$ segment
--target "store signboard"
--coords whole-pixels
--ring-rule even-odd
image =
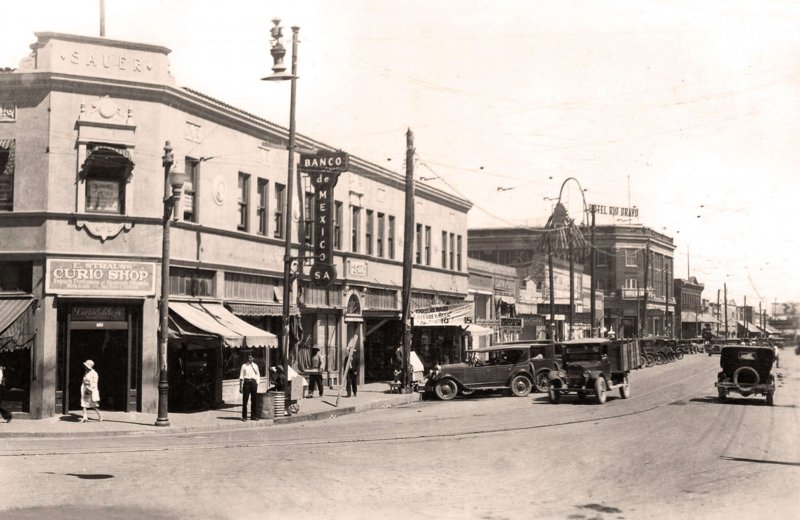
[[[463,303],[465,304],[447,305],[437,305],[414,310],[411,314],[414,326],[432,326],[455,325],[465,325],[473,323],[474,311],[473,303]]]
[[[46,267],[45,291],[50,294],[71,295],[145,296],[155,295],[155,264],[148,262],[138,262],[118,261],[102,259],[47,259]]]

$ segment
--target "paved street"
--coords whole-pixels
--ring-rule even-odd
[[[774,408],[766,406],[762,398],[734,398],[724,404],[716,403],[714,383],[719,358],[693,354],[677,362],[634,372],[632,399],[622,400],[615,393],[603,407],[568,396],[555,406],[542,393],[523,398],[484,396],[445,402],[432,401],[313,422],[225,432],[70,439],[56,438],[4,439],[0,458],[3,518],[276,518],[358,518],[562,518],[566,519],[703,518],[797,518],[800,501],[800,453],[797,421],[799,358],[785,351]]]

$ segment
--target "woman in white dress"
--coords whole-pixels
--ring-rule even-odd
[[[99,410],[99,405],[100,397],[98,387],[98,383],[99,377],[97,373],[93,368],[95,363],[91,360],[85,360],[84,364],[86,371],[82,382],[81,405],[83,412],[81,422],[87,422],[87,409],[92,407],[98,416],[98,420],[102,422],[103,418]]]

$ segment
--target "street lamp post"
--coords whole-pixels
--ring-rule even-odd
[[[170,226],[175,205],[180,198],[182,186],[184,182],[184,173],[170,171],[174,161],[173,151],[169,140],[165,144],[162,162],[164,169],[165,183],[163,203],[164,207],[163,220],[161,285],[160,320],[158,355],[159,376],[158,387],[158,414],[155,426],[169,426],[168,409],[168,383],[167,360],[168,326],[168,313],[170,286],[169,274],[170,268]]]
[[[283,61],[286,51],[281,41],[282,31],[279,18],[275,18],[270,32],[272,39],[270,52],[274,60],[273,74],[261,79],[267,81],[291,80],[290,115],[288,153],[288,166],[286,190],[286,203],[284,235],[285,242],[283,274],[282,343],[283,363],[284,373],[288,375],[289,341],[289,320],[290,304],[289,297],[291,285],[291,266],[293,258],[291,252],[291,218],[294,171],[295,166],[294,157],[296,134],[295,120],[296,100],[297,59],[298,36],[299,27],[292,26],[292,40],[291,73],[287,74]]]

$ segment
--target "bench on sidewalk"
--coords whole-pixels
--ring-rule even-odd
[[[390,390],[391,393],[401,393],[402,383],[395,381],[393,381],[388,383]]]

